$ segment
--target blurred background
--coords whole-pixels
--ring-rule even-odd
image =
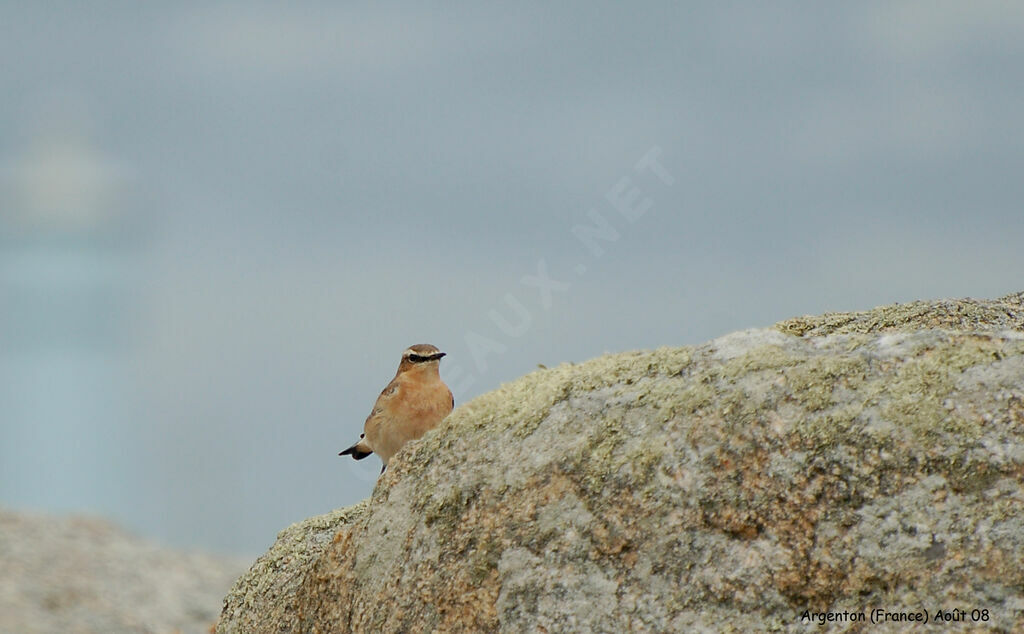
[[[345,5],[0,2],[0,505],[7,508],[98,513],[168,544],[255,556],[288,524],[368,497],[380,466],[375,457],[358,463],[335,455],[357,438],[367,413],[409,344],[428,341],[448,352],[441,371],[461,403],[544,364],[586,360],[606,352],[689,344],[796,315],[939,297],[993,297],[1024,289],[1024,116],[1024,4],[922,1],[841,3],[572,3]]]

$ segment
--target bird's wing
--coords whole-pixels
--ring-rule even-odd
[[[395,396],[400,386],[400,379],[396,376],[381,392],[364,424],[364,433],[368,435],[375,435],[371,432],[371,428],[375,431],[376,426],[380,424],[380,415],[385,408],[387,403]]]
[[[370,415],[371,417],[381,409],[397,392],[400,386],[400,379],[396,376],[382,391],[375,403],[373,410]]]

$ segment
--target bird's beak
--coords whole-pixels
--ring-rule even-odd
[[[441,352],[440,352],[436,354],[435,353],[434,358],[438,359],[438,360],[447,355],[447,353]]]

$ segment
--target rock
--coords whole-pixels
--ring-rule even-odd
[[[216,620],[220,598],[245,565],[239,560],[168,549],[133,536],[104,520],[87,517],[62,518],[0,510],[0,631],[22,634],[42,633],[107,634],[130,633],[207,633]]]
[[[946,329],[960,332],[1013,330],[1024,331],[1024,312],[1020,309],[1024,301],[1024,291],[990,301],[981,301],[969,299],[925,302],[921,301],[879,307],[869,311],[849,313],[827,313],[821,316],[807,316],[790,319],[775,326],[784,332],[801,336],[818,336],[830,334],[860,334],[931,329]]]
[[[257,560],[246,574],[239,578],[225,599],[218,631],[245,632],[297,632],[300,625],[296,602],[296,597],[307,572],[338,533],[361,518],[369,506],[369,501],[365,500],[359,504],[297,523],[281,531],[271,549]]]
[[[808,627],[846,630],[855,619],[888,618],[873,630],[902,632],[911,618],[961,617],[949,627],[1024,632],[1024,293],[992,301],[919,302],[859,313],[798,318],[770,328],[734,333],[700,346],[625,353],[534,372],[458,408],[438,429],[400,451],[380,480],[369,503],[285,532],[263,562],[301,551],[305,560],[282,571],[260,562],[235,585],[217,632],[646,631],[807,631]],[[296,547],[306,539],[324,547]]]

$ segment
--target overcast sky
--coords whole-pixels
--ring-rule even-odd
[[[499,7],[448,3],[348,6],[0,2],[0,364],[0,506],[100,513],[171,544],[249,554],[262,551],[285,525],[367,497],[380,465],[375,457],[358,464],[335,455],[358,437],[365,417],[408,344],[430,342],[449,352],[441,370],[461,403],[544,364],[586,360],[609,351],[696,344],[737,329],[764,326],[791,316],[938,297],[993,297],[1024,289],[1024,116],[1024,6],[1016,2],[839,3],[517,3]]]

